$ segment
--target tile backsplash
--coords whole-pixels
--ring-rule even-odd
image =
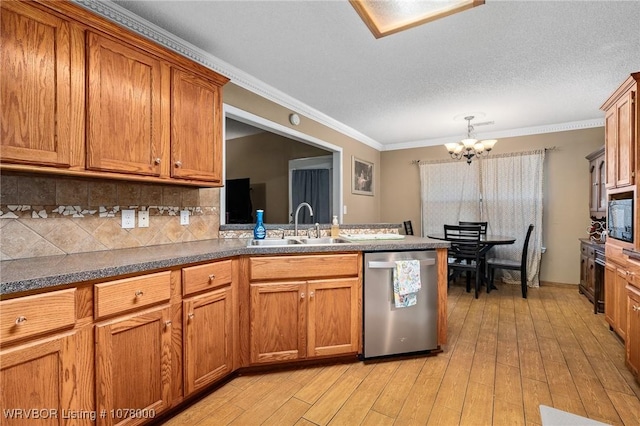
[[[216,188],[201,188],[119,181],[80,179],[41,175],[2,173],[0,177],[0,259],[4,260],[144,246],[218,238],[219,222],[220,190]],[[149,210],[150,223],[148,228],[121,229],[121,209]],[[190,210],[190,225],[180,225],[179,210]]]

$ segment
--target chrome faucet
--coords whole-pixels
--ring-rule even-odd
[[[313,216],[313,210],[310,204],[306,203],[307,202],[302,202],[297,206],[294,217],[294,236],[298,236],[298,216],[299,212],[303,206],[305,206],[309,209],[310,215],[312,218]]]

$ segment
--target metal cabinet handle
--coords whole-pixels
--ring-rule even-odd
[[[215,278],[215,275],[214,274],[210,274],[208,277],[209,282],[213,282]]]
[[[154,160],[154,164],[159,165],[161,162],[161,158],[157,157],[159,158],[155,158]]]
[[[171,326],[172,325],[172,321],[170,320],[166,321],[165,322],[165,328],[167,328]]]
[[[640,306],[634,305],[633,304],[632,308],[634,312],[640,311]]]
[[[135,296],[138,297],[142,297],[140,296],[144,295],[144,292],[142,290],[138,290],[135,292]]]
[[[189,320],[193,319],[195,315],[194,314],[192,311],[191,313],[187,313],[189,314],[187,315]]]
[[[175,163],[175,167],[178,168],[180,168],[182,165],[181,161],[176,161]]]
[[[15,323],[17,325],[19,325],[25,323],[27,320],[28,319],[24,316],[20,316],[16,318]]]
[[[314,293],[312,290],[309,294],[309,298],[313,298],[314,297]]]
[[[305,294],[303,291],[300,295],[300,298],[303,299],[305,298]]]

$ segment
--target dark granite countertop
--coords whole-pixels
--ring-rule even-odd
[[[413,236],[407,236],[402,239],[361,241],[337,245],[317,246],[294,245],[270,247],[247,247],[248,239],[216,239],[201,241],[105,251],[4,261],[0,262],[0,295],[24,292],[100,279],[107,279],[123,275],[179,266],[241,255],[313,253],[322,253],[352,251],[395,251],[432,249],[449,247],[449,242]]]
[[[580,238],[579,240],[582,242],[589,244],[602,251],[606,250],[605,249],[605,244],[603,243],[592,240],[589,238]]]

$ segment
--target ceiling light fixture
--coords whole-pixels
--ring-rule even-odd
[[[380,38],[392,34],[447,16],[484,4],[485,0],[451,0],[429,1],[385,0],[349,0],[351,4],[376,38]]]
[[[445,146],[452,158],[458,160],[466,157],[467,164],[471,164],[473,158],[476,157],[486,156],[490,152],[497,141],[496,139],[492,139],[479,141],[473,137],[473,132],[474,128],[471,124],[471,120],[475,118],[474,116],[467,116],[463,118],[468,122],[467,127],[467,137],[458,142],[448,143]]]

